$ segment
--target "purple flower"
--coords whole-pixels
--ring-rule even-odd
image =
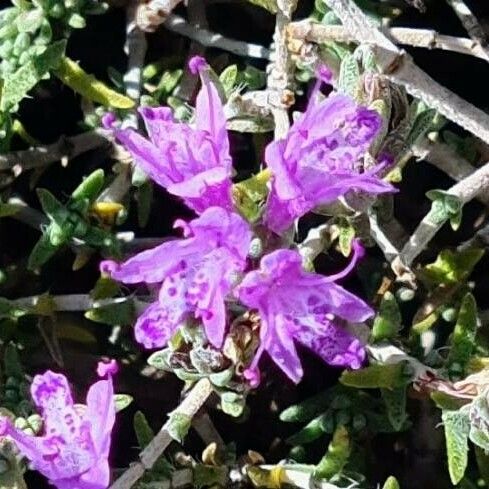
[[[258,310],[261,319],[260,346],[250,367],[246,373],[253,385],[258,383],[257,365],[263,352],[267,351],[275,363],[295,382],[299,382],[303,374],[301,364],[294,345],[294,339],[308,347],[330,365],[359,368],[365,357],[365,351],[359,340],[336,324],[336,317],[355,322],[361,322],[373,315],[372,309],[360,299],[334,282],[343,277],[352,270],[363,251],[359,244],[355,243],[353,260],[344,271],[328,277],[304,271],[301,257],[298,252],[290,250],[279,250],[262,257],[260,269],[247,274],[238,289],[239,299],[247,306]]]
[[[272,142],[266,149],[265,160],[273,175],[271,191],[268,200],[264,220],[273,231],[279,233],[287,229],[295,220],[319,205],[330,203],[351,190],[359,190],[374,194],[394,191],[393,187],[377,175],[384,165],[377,165],[370,169],[362,172],[359,165],[369,146],[378,132],[381,124],[381,118],[376,112],[357,105],[352,99],[344,95],[335,94],[320,102],[314,101],[318,98],[314,95],[306,111],[292,126],[285,139]]]
[[[229,210],[233,209],[231,189],[232,160],[230,156],[225,117],[222,104],[216,88],[210,80],[208,72],[208,66],[203,59],[192,59],[190,65],[201,74],[202,86],[196,100],[194,125],[175,122],[170,107],[141,107],[140,112],[145,124],[149,139],[145,138],[133,129],[120,129],[115,127],[113,114],[108,114],[104,119],[104,124],[113,131],[116,137],[132,155],[136,163],[157,183],[168,190],[172,194],[183,198],[186,204],[198,213],[202,213],[209,206],[220,206]]]
[[[177,222],[176,226],[183,227],[185,239],[171,241],[138,254],[120,265],[109,261],[101,263],[101,270],[107,272],[116,280],[126,283],[162,283],[158,300],[151,304],[138,319],[135,328],[135,338],[147,348],[163,347],[181,323],[192,317],[202,319],[209,341],[218,348],[222,343],[226,326],[225,297],[230,291],[239,274],[244,269],[251,239],[251,232],[247,223],[238,215],[217,207],[210,207],[198,218],[189,223]]]
[[[9,419],[0,416],[0,436],[8,436],[14,441],[22,454],[29,459],[34,469],[42,473],[57,489],[104,489],[108,487],[110,479],[110,471],[108,463],[111,431],[115,420],[115,406],[113,385],[111,375],[114,369],[103,367],[98,368],[108,374],[107,380],[100,380],[90,387],[87,396],[86,405],[74,405],[71,390],[65,376],[48,370],[42,375],[36,375],[31,386],[31,394],[35,404],[41,412],[44,424],[44,434],[39,437],[31,436],[14,427]]]

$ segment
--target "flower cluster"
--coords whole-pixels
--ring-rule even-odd
[[[106,381],[101,379],[89,388],[85,405],[75,404],[66,376],[48,370],[44,374],[35,376],[31,386],[31,395],[43,418],[44,434],[39,437],[29,435],[16,428],[8,418],[0,416],[0,436],[6,436],[14,441],[22,454],[30,460],[32,467],[44,475],[57,489],[104,489],[108,487],[110,479],[110,471],[108,461],[111,433],[115,420],[115,404],[112,377],[118,366],[113,361],[108,364],[100,363],[97,370],[100,377],[107,377]]]
[[[107,119],[107,125],[133,156],[135,161],[153,180],[183,201],[200,216],[188,223],[177,222],[176,226],[183,228],[184,238],[171,241],[141,253],[120,264],[110,261],[103,262],[100,269],[116,280],[129,284],[137,283],[158,284],[158,297],[140,316],[135,326],[135,339],[147,348],[163,347],[179,327],[189,321],[201,321],[210,343],[217,348],[222,345],[228,322],[227,301],[237,301],[260,314],[260,345],[245,375],[252,386],[259,382],[258,363],[264,350],[295,383],[302,378],[302,368],[294,344],[294,340],[308,347],[330,365],[359,368],[365,357],[364,345],[341,325],[341,321],[362,322],[374,314],[367,304],[334,282],[353,269],[362,252],[359,242],[354,244],[354,256],[349,266],[341,273],[328,277],[304,271],[300,254],[294,250],[263,247],[268,253],[263,256],[258,270],[253,270],[247,255],[254,231],[232,206],[232,168],[223,106],[217,89],[211,80],[209,67],[201,57],[195,57],[190,64],[191,71],[200,74],[202,86],[197,98],[193,124],[174,123],[169,108],[142,108],[141,113],[147,128],[148,140],[132,129],[117,129],[112,116]],[[348,96],[336,94],[320,101],[317,89],[306,111],[293,125],[284,139],[272,142],[266,149],[265,160],[272,174],[270,190],[262,222],[271,231],[280,235],[299,218],[319,205],[327,204],[350,191],[360,191],[375,194],[394,191],[393,187],[379,177],[382,164],[364,171],[362,162],[381,125],[380,116],[375,112],[359,106]]]
[[[142,252],[122,263],[106,260],[101,263],[101,270],[116,280],[128,284],[145,283],[160,291],[139,317],[134,327],[136,340],[148,349],[164,347],[180,326],[190,323],[203,325],[208,342],[215,348],[221,347],[233,315],[244,307],[258,313],[260,322],[260,343],[243,377],[254,387],[260,380],[258,365],[263,353],[267,353],[292,381],[299,382],[304,372],[294,342],[301,343],[330,365],[359,369],[365,357],[364,345],[344,327],[346,322],[360,323],[372,316],[373,311],[366,303],[336,283],[354,268],[363,251],[358,241],[353,243],[353,256],[349,265],[336,275],[326,276],[304,270],[301,254],[282,238],[295,221],[318,206],[327,204],[352,191],[378,194],[395,190],[379,177],[382,164],[363,170],[365,156],[381,125],[379,114],[358,105],[347,96],[336,94],[320,101],[317,87],[305,113],[293,124],[285,138],[273,142],[266,147],[265,161],[271,172],[270,190],[260,226],[263,255],[257,269],[249,254],[255,230],[232,204],[232,164],[223,105],[207,64],[201,57],[191,59],[190,70],[201,77],[202,87],[197,97],[194,118],[191,124],[175,122],[168,107],[140,109],[146,128],[147,138],[132,129],[120,129],[112,113],[105,116],[104,123],[131,154],[135,163],[168,192],[182,199],[198,216],[189,222],[177,221],[174,227],[181,228],[183,236]],[[49,371],[35,377],[30,393],[44,420],[44,434],[38,437],[29,435],[16,428],[8,418],[0,417],[0,435],[14,440],[22,454],[59,489],[105,489],[110,479],[108,461],[111,431],[116,417],[112,378],[116,365],[99,364],[98,374],[108,379],[98,381],[89,389],[85,406],[75,405],[66,376]],[[237,308],[227,307],[232,302],[242,304]]]

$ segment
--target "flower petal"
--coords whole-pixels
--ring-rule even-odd
[[[161,306],[159,301],[150,305],[138,318],[134,327],[135,339],[147,349],[159,348],[165,346],[177,327],[179,321],[187,310],[179,306],[178,311],[172,312],[171,307],[171,303],[169,304],[170,310],[165,305]],[[172,309],[178,309],[174,304]]]
[[[160,185],[165,188],[174,182],[174,175],[164,166],[165,156],[160,149],[151,143],[145,138],[132,129],[125,129],[123,130],[115,130],[114,133],[116,137],[131,154],[134,159],[136,164],[140,166],[144,172],[148,174],[150,178]]]
[[[109,376],[108,380],[101,380],[92,385],[88,391],[86,400],[87,408],[84,418],[89,424],[91,428],[91,435],[97,457],[107,460],[109,453],[112,429],[115,421],[115,409],[114,392],[112,378]]]
[[[297,340],[304,345],[309,348],[319,356],[327,363],[334,366],[348,367],[354,369],[360,368],[366,356],[365,348],[358,339],[340,327],[325,319],[317,316],[307,316],[299,319],[296,324],[289,326]]]

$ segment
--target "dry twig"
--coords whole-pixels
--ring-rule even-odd
[[[110,487],[110,489],[127,489],[133,486],[143,475],[146,470],[150,469],[168,446],[174,440],[170,434],[173,430],[172,424],[178,416],[192,419],[210,396],[212,392],[212,386],[208,379],[205,378],[198,381],[185,399],[181,403],[176,410],[171,413],[170,418],[163,426],[153,439],[143,450],[139,456],[139,460],[131,465]]]
[[[418,159],[426,161],[445,173],[451,178],[456,181],[460,181],[474,172],[476,168],[461,156],[452,148],[448,145],[440,142],[434,142],[427,139],[415,145],[411,150],[412,154]],[[489,207],[489,195],[485,194],[480,194],[475,197],[483,204]]]
[[[290,55],[287,44],[287,28],[291,20],[293,12],[296,6],[296,0],[277,0],[278,11],[276,16],[276,20],[274,36],[274,60],[269,69],[270,69],[267,81],[267,87],[269,91],[278,94],[278,100],[270,99],[271,109],[275,123],[275,139],[279,139],[285,136],[289,128],[290,123],[287,109],[293,101],[293,93],[288,90],[291,77],[292,64]]]
[[[433,207],[428,214],[422,220],[400,253],[399,258],[402,264],[408,267],[412,264],[415,258],[422,252],[425,247],[443,225],[446,221],[436,218]],[[489,163],[486,164],[450,188],[447,193],[458,198],[463,205],[474,198],[479,194],[485,191],[489,188]]]
[[[215,33],[205,29],[199,28],[189,23],[181,17],[171,13],[167,18],[164,25],[169,30],[189,38],[208,48],[216,48],[231,52],[237,55],[253,58],[266,59],[270,59],[270,51],[266,48],[257,44],[249,43],[227,38],[221,34]]]
[[[430,49],[437,49],[450,51],[473,56],[489,61],[489,53],[479,43],[475,43],[472,39],[462,38],[440,34],[434,30],[397,27],[383,29],[396,43]],[[327,25],[309,20],[304,20],[297,22],[291,23],[288,28],[288,33],[290,38],[319,43],[331,41],[344,42],[353,42],[356,40],[352,33],[343,26],[339,25]]]
[[[67,162],[81,154],[110,144],[109,134],[103,130],[96,130],[70,137],[62,136],[57,142],[49,145],[43,145],[23,150],[6,153],[0,155],[0,171],[13,170],[17,172],[37,168],[43,167],[58,161]]]

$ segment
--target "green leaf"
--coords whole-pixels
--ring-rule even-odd
[[[38,269],[54,256],[59,247],[52,244],[49,234],[43,234],[34,247],[30,253],[27,266],[29,270],[36,270]]]
[[[277,0],[248,0],[249,2],[253,4],[261,7],[265,9],[274,14],[276,14],[278,10],[277,4]]]
[[[342,218],[338,224],[339,233],[338,240],[339,249],[343,256],[347,257],[351,255],[352,244],[355,237],[355,230],[348,220]]]
[[[233,185],[233,200],[238,210],[249,222],[254,222],[261,216],[262,208],[268,194],[267,184],[271,174],[267,171],[263,171],[248,179]]]
[[[10,343],[6,347],[3,356],[4,372],[6,377],[24,378],[24,370],[17,349],[14,345]]]
[[[403,427],[407,419],[406,410],[406,385],[392,390],[385,389],[381,389],[381,394],[387,409],[387,415],[393,427],[396,431],[400,431]]]
[[[223,412],[233,417],[239,417],[243,412],[246,405],[246,399],[243,395],[233,392],[229,391],[221,393],[220,397],[221,405]]]
[[[46,189],[38,188],[37,193],[42,208],[45,214],[48,216],[50,220],[60,220],[60,214],[62,215],[61,219],[66,218],[67,214],[65,208],[53,194]]]
[[[151,442],[154,437],[154,431],[150,426],[145,416],[141,411],[137,411],[134,416],[133,421],[133,425],[136,436],[138,441],[139,447],[143,449]]]
[[[24,11],[18,15],[15,23],[20,33],[33,33],[40,28],[45,16],[43,10],[39,8],[35,8],[35,9]]]
[[[148,365],[160,370],[165,370],[165,371],[169,369],[169,357],[173,353],[169,348],[165,348],[165,349],[152,353],[147,360]]]
[[[455,485],[459,483],[463,477],[468,463],[468,438],[470,427],[470,422],[468,416],[460,411],[442,411],[442,420],[444,425],[449,472],[452,483]]]
[[[339,380],[343,385],[359,388],[376,388],[393,389],[402,386],[406,381],[406,376],[405,371],[406,361],[393,364],[377,365],[372,365],[360,370],[345,370],[342,374]]]
[[[462,399],[450,396],[450,395],[443,392],[438,391],[434,391],[429,395],[439,409],[446,410],[457,410],[467,403],[467,400]]]
[[[222,85],[227,96],[232,92],[236,84],[238,76],[238,66],[235,64],[227,67],[220,73],[219,78]]]
[[[319,438],[325,434],[324,428],[323,430],[326,414],[322,414],[312,420],[303,428],[298,432],[291,436],[287,439],[287,443],[294,445],[309,443]]]
[[[42,54],[32,59],[16,71],[5,78],[1,97],[0,110],[5,111],[11,111],[26,95],[47,73],[58,65],[64,53],[66,45],[66,41],[62,40],[54,43],[48,47]]]
[[[115,296],[119,293],[120,289],[119,283],[107,276],[102,276],[96,281],[94,288],[90,292],[90,297],[94,300],[98,300],[110,298]]]
[[[437,113],[435,109],[429,109],[423,111],[417,115],[414,121],[406,140],[406,146],[410,147],[418,142],[427,132],[433,124],[433,120]]]
[[[258,90],[264,87],[266,83],[266,73],[248,64],[243,72],[239,73],[239,83],[244,83],[248,90]]]
[[[340,72],[338,82],[338,87],[340,91],[356,99],[358,98],[359,92],[360,69],[357,61],[353,55],[349,54],[343,58],[340,68]]]
[[[68,17],[67,22],[69,26],[75,29],[81,29],[85,27],[86,26],[86,22],[84,18],[79,14],[75,12],[72,12]]]
[[[475,340],[477,329],[477,322],[478,318],[477,311],[477,305],[474,297],[471,293],[467,293],[462,300],[457,320],[451,340],[451,349],[447,361],[448,365],[457,364],[459,371],[464,371],[467,364],[476,346]]]
[[[116,412],[119,412],[125,409],[133,402],[133,398],[131,395],[125,394],[115,394],[114,396],[115,408]]]
[[[29,311],[26,309],[20,308],[10,301],[4,298],[0,297],[0,319],[6,318],[15,320],[22,316],[26,315]]]
[[[402,327],[402,317],[395,296],[389,291],[387,291],[382,298],[378,313],[375,318],[372,330],[371,337],[374,342],[394,338]]]
[[[91,309],[85,313],[85,317],[92,321],[112,325],[128,325],[133,324],[136,316],[134,303],[131,299],[122,298],[114,300],[113,303]]]
[[[387,480],[385,482],[382,488],[383,489],[400,489],[400,486],[397,480],[394,476],[389,476]]]
[[[73,201],[77,201],[86,200],[91,204],[97,198],[102,190],[105,181],[105,177],[104,170],[100,169],[97,169],[89,175],[83,179],[83,180],[72,193],[71,197]]]
[[[158,98],[167,96],[173,93],[174,90],[177,86],[181,79],[183,72],[180,68],[176,70],[171,70],[165,71],[155,91],[155,93]]]
[[[333,437],[329,445],[327,452],[316,467],[314,473],[314,478],[319,479],[329,480],[334,476],[341,473],[349,458],[351,451],[350,441],[347,429],[341,425],[336,428]]]
[[[474,399],[471,404],[463,408],[464,410],[469,409],[470,420],[476,420],[476,422],[472,423],[471,422],[469,436],[471,441],[476,445],[489,452],[489,406],[487,396],[487,391],[484,391]]]
[[[133,421],[133,425],[139,445],[141,449],[145,448],[153,439],[155,435],[153,430],[150,426],[145,416],[141,411],[137,411],[134,416]],[[158,473],[159,477],[167,478],[170,477],[173,469],[172,465],[166,460],[164,456],[160,456],[152,467],[151,472],[154,473],[154,472]]]
[[[331,392],[328,391],[322,392],[313,397],[307,399],[299,404],[290,406],[280,414],[280,420],[284,422],[306,422],[325,411],[331,402],[333,396]]]
[[[135,103],[132,99],[113,90],[97,79],[92,75],[87,74],[76,62],[67,57],[63,57],[58,68],[54,72],[62,82],[87,99],[101,104],[105,106],[123,109],[129,109],[134,107]]]
[[[188,432],[191,426],[192,418],[189,416],[179,412],[173,412],[169,414],[169,419],[166,424],[166,428],[169,435],[175,440],[182,443]]]
[[[442,251],[438,256],[435,262],[426,266],[422,271],[422,276],[432,284],[452,284],[464,282],[471,273],[476,264],[478,263],[484,254],[484,249],[470,249],[462,251],[452,251],[447,249]]]

